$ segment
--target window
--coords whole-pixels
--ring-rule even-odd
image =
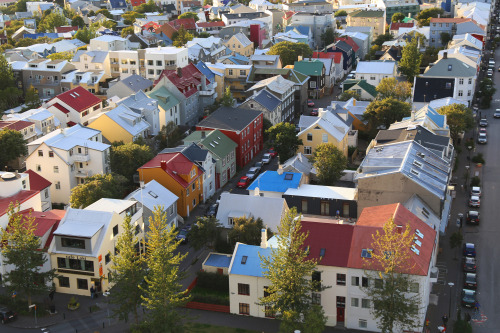
[[[321,215],[329,216],[330,215],[329,212],[329,202],[327,201],[321,201]]]
[[[41,172],[41,165],[36,165],[36,170],[39,172]]]
[[[59,169],[58,166],[54,166],[53,169],[54,173],[59,173]]]
[[[79,249],[85,249],[85,241],[81,239],[67,238],[61,238],[61,243],[62,247],[74,248]]]
[[[246,76],[246,71],[244,70],[240,70],[240,76]]]
[[[60,181],[57,181],[55,185],[56,190],[60,190],[61,188]]]
[[[38,150],[38,156],[43,157],[43,151],[42,150]]]
[[[459,80],[459,85],[463,85],[464,84],[464,80],[465,79],[461,78]]]
[[[354,307],[359,307],[359,298],[351,298],[351,306]]]
[[[312,141],[313,139],[313,137],[311,133],[307,133],[307,141]]]
[[[336,304],[337,308],[345,308],[345,297],[341,296],[337,296],[336,299]]]
[[[54,157],[54,152],[53,151],[49,151],[49,157],[53,157],[52,158]]]
[[[228,73],[229,71],[229,75],[233,75],[233,70],[231,69],[229,69]]]
[[[374,76],[370,76],[370,80],[373,81],[377,80],[376,79],[376,77]]]
[[[307,213],[308,203],[307,199],[303,199],[301,202],[301,212],[305,214]]]
[[[458,96],[461,96],[459,97],[463,96],[463,90],[459,90],[458,92]]]
[[[337,283],[335,284],[339,285],[344,286],[346,285],[346,276],[345,274],[341,274],[337,273]]]
[[[354,286],[359,286],[359,277],[355,276],[352,276],[351,279],[351,285]]]
[[[368,287],[369,279],[366,277],[362,277],[362,287]]]
[[[409,288],[409,292],[415,293],[419,293],[419,283],[417,282],[410,282]]]
[[[70,286],[70,284],[69,277],[59,276],[58,278],[59,282],[59,286],[61,287],[65,287],[69,288]]]
[[[342,215],[343,217],[347,217],[351,214],[349,214],[350,207],[349,203],[343,203],[342,210]]]
[[[367,320],[363,319],[359,319],[359,327],[362,328],[367,328]]]
[[[45,189],[44,191],[44,195],[45,199],[48,199],[49,198],[49,194],[48,189]]]
[[[119,230],[118,229],[118,225],[115,225],[113,228],[113,236],[116,236],[117,235]]]
[[[310,81],[310,88],[316,88],[316,81]]]
[[[322,134],[322,142],[327,143],[328,141],[328,134]]]
[[[88,280],[86,279],[77,279],[77,288],[80,289],[84,290],[88,290]]]
[[[472,84],[472,78],[470,78],[469,77],[468,82],[469,85]]]
[[[312,150],[310,146],[304,146],[304,155],[310,155],[312,154]]]
[[[245,303],[239,303],[239,314],[249,315],[249,304]]]
[[[451,83],[449,82],[447,82],[445,86],[446,89],[451,89]]]
[[[361,306],[363,308],[370,308],[370,299],[362,299]]]
[[[105,255],[105,264],[107,264],[111,261],[110,257],[110,253],[109,253]]]
[[[312,293],[312,301],[311,299],[312,304],[322,305],[321,304],[321,294],[319,293]]]
[[[194,208],[196,205],[196,199],[195,200],[194,198],[192,203]]]
[[[153,60],[148,60],[148,64],[149,66],[153,66],[153,62],[154,64]]]
[[[249,284],[244,284],[238,283],[238,294],[241,295],[250,295],[250,291]]]
[[[311,278],[314,283],[313,288],[314,291],[321,291],[321,272],[317,271],[314,271],[312,274],[312,278]]]
[[[270,306],[266,305],[265,308],[265,317],[270,318],[275,318],[275,313],[272,308],[272,306]],[[314,300],[314,293],[313,295],[313,302]]]
[[[378,289],[382,289],[383,287],[383,280],[381,279],[376,278],[374,282],[374,287]]]
[[[471,94],[471,90],[468,90],[467,96],[469,96],[470,98]]]
[[[162,66],[162,61],[161,60],[157,60],[156,63],[157,66]]]

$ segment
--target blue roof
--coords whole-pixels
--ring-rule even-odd
[[[269,247],[264,249],[259,246],[253,245],[249,245],[238,243],[235,253],[233,256],[233,263],[231,269],[229,273],[234,274],[259,277],[264,277],[264,270],[261,266],[261,260],[259,254],[265,257],[269,257],[271,253],[272,249]],[[246,257],[246,261],[241,261],[245,255]]]
[[[127,4],[125,0],[109,0],[109,1],[111,8],[127,8]]]
[[[263,173],[257,177],[253,183],[248,187],[248,190],[254,190],[258,186],[260,191],[286,192],[290,188],[298,188],[302,177],[302,173],[287,172],[283,172],[280,176],[277,171],[270,171],[268,170]]]
[[[427,108],[431,110],[434,112],[428,112],[427,114],[432,121],[438,126],[440,127],[444,127],[445,123],[445,116],[438,113],[433,109],[430,107]]]
[[[288,26],[285,28],[285,32],[292,31],[296,30],[295,31],[303,35],[309,36],[309,34],[310,28],[307,26],[303,26],[299,25],[297,26]]]
[[[205,262],[205,265],[209,266],[222,268],[225,267],[229,268],[230,262],[231,262],[231,258],[230,256],[212,253],[209,256]]]
[[[45,37],[53,39],[55,39],[59,37],[58,33],[38,33],[32,34],[26,33],[28,34],[23,34],[23,38],[27,38],[36,39],[41,37]]]
[[[280,105],[281,101],[276,97],[274,95],[263,89],[263,90],[252,96],[249,98],[254,100],[260,104],[267,109],[271,111],[275,109]]]
[[[206,76],[206,77],[210,82],[214,82],[215,80],[215,74],[208,68],[204,62],[200,61],[195,66],[202,74]]]

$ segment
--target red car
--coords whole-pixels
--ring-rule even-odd
[[[318,109],[313,109],[310,113],[311,116],[318,116]]]
[[[250,184],[250,180],[249,177],[245,176],[242,176],[237,184],[237,187],[241,188],[245,188]]]
[[[312,100],[308,100],[307,103],[308,107],[314,107],[315,104],[314,103]]]
[[[275,148],[270,148],[268,153],[274,158],[277,154],[277,152],[273,149]]]

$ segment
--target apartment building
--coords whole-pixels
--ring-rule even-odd
[[[31,87],[35,88],[42,99],[46,99],[54,97],[62,92],[61,83],[61,79],[64,73],[75,69],[74,65],[65,60],[34,59],[27,62],[22,69],[22,76],[23,86],[25,91]]]
[[[371,27],[373,34],[373,39],[376,39],[379,35],[383,35],[385,33],[386,19],[386,15],[385,11],[381,10],[358,10],[348,14],[347,19],[347,26],[356,27],[356,26],[365,27]]]

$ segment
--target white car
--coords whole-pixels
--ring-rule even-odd
[[[471,192],[471,196],[476,196],[480,197],[481,195],[481,187],[472,187]]]
[[[251,180],[253,180],[255,178],[259,171],[258,168],[254,167],[252,167],[247,171],[246,176]]]
[[[263,164],[267,164],[270,163],[270,162],[272,158],[272,157],[269,153],[265,153],[267,154],[264,154],[262,158],[262,162]]]

